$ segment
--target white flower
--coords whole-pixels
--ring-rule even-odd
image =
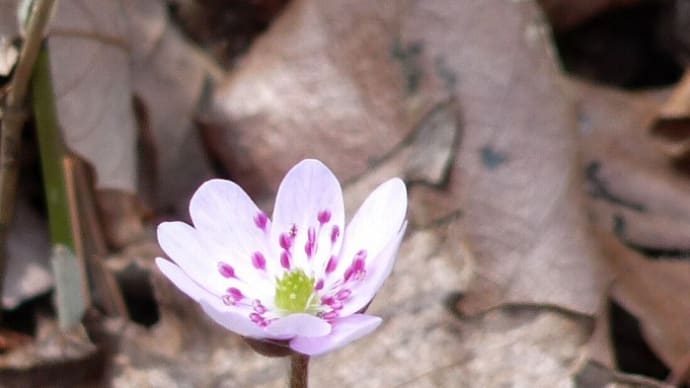
[[[407,205],[406,188],[401,179],[394,178],[382,184],[369,195],[346,228],[342,192],[339,182],[330,170],[318,160],[304,160],[290,170],[279,186],[272,219],[260,210],[240,187],[231,181],[216,179],[205,182],[191,198],[190,213],[194,226],[181,222],[163,222],[158,229],[158,242],[174,263],[161,258],[156,259],[157,266],[178,288],[198,302],[209,316],[224,327],[242,336],[262,340],[283,342],[298,353],[317,355],[333,350],[370,333],[382,323],[380,318],[362,313],[390,273],[406,227],[405,217]]]

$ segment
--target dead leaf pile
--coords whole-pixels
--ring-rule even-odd
[[[409,230],[394,272],[369,309],[385,321],[376,333],[342,350],[314,360],[311,375],[313,386],[495,387],[504,385],[550,387],[630,386],[661,387],[664,376],[644,377],[620,368],[608,307],[612,300],[638,319],[645,342],[670,371],[669,382],[677,385],[690,377],[690,306],[684,297],[690,289],[690,163],[690,75],[673,87],[633,92],[596,85],[564,74],[551,31],[568,31],[605,11],[638,6],[635,0],[582,2],[562,0],[482,1],[462,0],[370,2],[305,0],[252,2],[270,25],[239,58],[229,59],[220,34],[225,29],[205,28],[197,22],[214,8],[213,1],[170,2],[183,30],[172,20],[163,1],[83,1],[62,2],[49,40],[61,121],[69,147],[93,165],[103,228],[113,253],[107,267],[119,274],[126,295],[154,299],[158,321],[151,329],[107,318],[93,325],[102,336],[118,344],[107,377],[113,386],[282,387],[284,361],[257,357],[237,337],[220,330],[152,267],[152,257],[159,255],[149,218],[186,218],[188,198],[201,181],[218,174],[239,182],[266,208],[286,168],[305,157],[321,158],[344,182],[347,214],[352,215],[369,191],[391,175],[405,178],[410,193]],[[44,272],[29,284],[43,293],[51,284]],[[6,289],[2,303],[16,305],[22,299]],[[32,249],[40,249],[45,238],[36,233]],[[203,41],[205,50],[188,40],[186,33]],[[19,251],[11,256],[36,256],[40,253]],[[23,285],[9,282],[4,285],[16,291]],[[216,63],[233,63],[234,68],[222,69]],[[37,272],[27,260],[24,272]]]

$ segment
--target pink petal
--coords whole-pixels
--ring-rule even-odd
[[[292,338],[297,336],[308,337],[321,337],[327,335],[331,332],[331,325],[326,321],[313,315],[302,313],[292,314],[274,321],[265,329],[268,336],[274,336],[278,338]]]
[[[397,236],[394,237],[384,249],[375,259],[376,265],[372,265],[368,267],[365,278],[358,282],[354,282],[351,297],[344,305],[341,314],[346,315],[352,314],[361,310],[373,299],[375,295],[392,271],[396,256],[407,226],[407,222],[405,222],[402,227]]]
[[[293,226],[297,226],[297,234],[292,247],[291,265],[303,268],[311,267],[320,268],[325,265],[332,252],[338,253],[342,239],[337,239],[335,243],[331,243],[331,231],[334,225],[342,230],[344,223],[344,207],[341,187],[338,181],[331,171],[321,162],[313,159],[307,159],[299,163],[288,172],[279,187],[275,203],[271,233],[271,244],[276,252],[280,252],[280,234],[289,232]],[[307,250],[308,232],[311,227],[318,235],[316,239],[316,254],[308,261],[306,252],[313,250],[311,245]],[[330,212],[329,220],[322,224],[325,219],[324,212]]]
[[[219,300],[219,296],[215,295],[210,291],[201,286],[193,280],[177,265],[165,259],[159,257],[154,261],[162,273],[179,289],[197,302],[202,299],[214,299]]]
[[[207,246],[200,239],[196,230],[190,226],[183,222],[164,222],[159,225],[157,230],[158,242],[163,250],[191,279],[217,294],[221,294],[228,284],[221,275],[218,269],[218,263],[212,254],[208,252]]]
[[[381,318],[373,316],[361,314],[354,314],[337,320],[332,326],[332,330],[330,334],[322,337],[316,337],[310,338],[298,336],[290,341],[290,347],[297,352],[312,356],[318,355],[335,350],[345,345],[369,334],[375,330],[382,322]]]
[[[266,336],[264,329],[252,322],[247,315],[233,310],[224,310],[220,308],[210,300],[202,299],[200,303],[205,313],[216,322],[225,328],[233,332],[242,336],[256,338],[265,338]]]
[[[367,273],[372,271],[372,267],[381,266],[385,268],[391,264],[387,261],[395,258],[383,257],[378,256],[398,234],[405,218],[407,207],[407,194],[405,184],[398,178],[393,178],[378,186],[365,200],[347,227],[345,234],[345,240],[339,258],[338,268],[327,279],[327,286],[335,280],[341,279],[345,271],[349,267],[359,251],[364,250],[367,257],[365,267]],[[377,259],[384,259],[380,263]]]
[[[264,278],[261,274],[257,274],[255,269],[252,265],[252,257],[257,252],[261,252],[264,256],[269,257],[268,232],[271,226],[270,222],[244,191],[234,182],[218,179],[213,179],[203,183],[194,194],[190,202],[190,214],[195,227],[216,260],[222,259],[232,265],[238,273],[239,277],[252,278],[246,280],[260,281]],[[272,265],[268,262],[267,267]]]
[[[224,305],[218,296],[210,292],[195,282],[179,267],[173,263],[162,258],[156,258],[156,263],[158,267],[165,276],[183,292],[199,303],[207,315],[228,329],[240,335],[259,338],[264,336],[263,329],[249,320],[247,313],[229,306]]]

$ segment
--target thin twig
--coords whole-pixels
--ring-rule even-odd
[[[77,191],[76,174],[76,162],[72,157],[65,156],[62,160],[62,166],[65,178],[65,187],[71,230],[74,245],[73,247],[75,255],[79,261],[81,272],[81,295],[84,302],[84,306],[89,306],[91,303],[91,298],[86,267],[86,252],[84,238],[85,231],[81,222],[79,211],[79,200]]]
[[[70,196],[70,208],[74,208],[74,213],[71,217],[73,225],[75,240],[75,249],[93,279],[92,284],[106,313],[111,316],[117,316],[127,319],[129,316],[124,299],[113,273],[105,267],[104,259],[107,254],[105,239],[96,212],[96,206],[94,198],[93,185],[87,178],[86,166],[83,161],[73,155],[65,156],[65,171],[68,193],[73,192],[74,196]],[[89,290],[84,290],[86,296]],[[84,284],[88,284],[85,278]]]
[[[34,65],[43,41],[44,32],[53,12],[52,11],[56,0],[42,0],[34,2],[34,8],[28,23],[26,38],[15,70],[5,102],[0,130],[0,290],[2,290],[2,281],[4,277],[6,258],[6,242],[8,229],[13,219],[17,188],[19,151],[22,129],[26,120],[25,101],[29,83]]]

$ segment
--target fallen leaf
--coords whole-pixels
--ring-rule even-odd
[[[215,83],[224,76],[224,72],[214,63],[210,57],[186,39],[169,19],[164,2],[160,1],[149,1],[123,0],[124,7],[128,22],[131,52],[133,90],[141,100],[150,127],[152,148],[147,156],[153,159],[154,166],[145,166],[156,171],[153,179],[141,182],[141,190],[151,196],[155,208],[166,214],[187,214],[187,202],[195,189],[205,180],[213,176],[213,171],[204,149],[194,121],[200,107]]]
[[[668,93],[664,91],[632,93],[619,91],[586,84],[578,84],[581,95],[581,124],[585,124],[581,137],[591,199],[591,218],[598,229],[597,236],[603,241],[604,253],[603,258],[615,280],[611,296],[639,320],[645,338],[654,351],[670,369],[677,371],[685,367],[683,363],[690,345],[685,328],[690,320],[683,298],[676,298],[690,287],[690,263],[685,259],[689,254],[686,236],[690,219],[690,208],[686,200],[690,194],[690,184],[658,150],[650,128]]]
[[[96,187],[121,190],[131,193],[136,193],[136,132],[132,108],[131,77],[127,47],[126,24],[120,1],[99,0],[95,1],[76,0],[59,3],[50,31],[49,46],[51,57],[51,69],[59,119],[67,146],[94,166],[96,177]]]
[[[278,183],[285,167],[305,157],[316,157],[327,163],[342,180],[348,181],[362,174],[371,163],[381,159],[408,136],[421,115],[448,96],[448,92],[418,40],[403,40],[401,30],[406,22],[403,18],[404,7],[402,3],[386,5],[364,6],[356,2],[322,3],[306,1],[297,1],[288,7],[263,36],[259,37],[233,73],[219,87],[214,96],[217,126],[224,132],[217,138],[225,151],[224,166],[230,175],[243,182],[253,192],[265,193]]]
[[[575,114],[572,103],[564,90],[550,40],[540,12],[534,2],[520,2],[498,7],[496,3],[448,2],[432,6],[417,4],[417,9],[436,18],[435,24],[419,17],[406,24],[410,38],[427,42],[429,56],[439,58],[459,78],[455,91],[463,118],[463,140],[451,173],[449,189],[435,193],[426,189],[427,204],[441,206],[448,212],[462,210],[460,221],[476,258],[475,278],[459,308],[469,315],[506,303],[526,303],[555,306],[590,315],[597,311],[606,280],[606,274],[601,270],[595,242],[589,234],[581,187]],[[448,26],[460,26],[462,33],[448,34]]]
[[[670,260],[650,260],[626,247],[620,242],[604,233],[601,235],[608,259],[616,274],[616,279],[612,292],[614,297],[629,311],[640,319],[645,337],[658,356],[673,370],[686,367],[678,362],[685,359],[690,348],[690,335],[685,328],[690,320],[690,307],[684,298],[677,298],[679,290],[687,289],[690,282],[690,264],[684,261]]]
[[[679,258],[690,256],[690,233],[686,220],[676,219],[663,215],[641,212],[620,206],[613,206],[603,201],[594,201],[590,206],[593,212],[597,214],[597,222],[606,229],[613,232],[631,248],[646,252],[651,255],[662,255],[668,257],[675,255]]]

